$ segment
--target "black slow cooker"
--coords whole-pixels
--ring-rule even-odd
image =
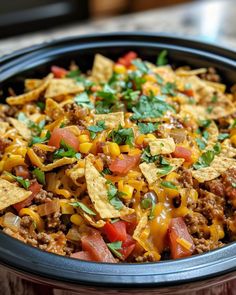
[[[22,278],[27,289],[27,281],[37,285],[32,294],[57,294],[49,293],[54,289],[61,289],[72,290],[81,294],[115,294],[119,293],[128,294],[219,294],[236,294],[236,242],[219,249],[206,253],[188,258],[145,264],[113,264],[89,262],[63,257],[45,252],[27,245],[0,232],[0,275],[10,280]],[[215,67],[219,72],[228,86],[236,83],[236,52],[210,44],[188,39],[171,36],[142,33],[114,33],[112,34],[90,35],[64,39],[43,44],[24,49],[4,57],[0,58],[0,78],[2,93],[2,99],[7,96],[7,89],[11,86],[21,92],[23,88],[23,80],[28,77],[43,77],[50,69],[51,65],[67,66],[74,59],[83,71],[90,69],[92,65],[94,54],[100,53],[115,60],[129,50],[136,51],[140,57],[155,62],[157,54],[162,49],[168,50],[169,62],[177,66],[186,64],[195,67]],[[18,294],[17,290],[8,294]],[[66,292],[61,294],[71,294]]]

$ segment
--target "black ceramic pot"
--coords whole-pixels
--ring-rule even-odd
[[[24,244],[0,232],[0,262],[2,266],[2,276],[8,271],[14,276],[59,289],[61,288],[89,294],[115,294],[119,291],[125,294],[223,294],[236,294],[236,242],[219,249],[201,255],[197,255],[189,258],[145,264],[109,264],[88,262],[71,259],[44,252]],[[51,65],[68,66],[71,60],[75,60],[82,70],[91,69],[94,53],[100,53],[110,58],[115,59],[129,50],[135,50],[141,58],[155,62],[157,54],[163,49],[167,49],[170,63],[177,65],[190,65],[194,67],[207,67],[212,66],[217,69],[227,84],[231,85],[236,82],[236,53],[227,49],[196,41],[168,36],[139,33],[118,33],[116,34],[90,35],[51,42],[18,51],[0,59],[0,77],[1,87],[5,96],[9,85],[22,92],[23,80],[27,77],[43,77],[49,70]]]

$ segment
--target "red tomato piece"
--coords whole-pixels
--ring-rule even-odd
[[[137,58],[137,53],[136,53],[132,51],[129,52],[122,57],[119,58],[117,62],[119,64],[121,64],[125,66],[125,67],[129,67],[131,65],[132,61],[133,60]]]
[[[122,244],[122,249],[118,251],[122,254],[122,258],[120,259],[124,260],[127,259],[130,254],[131,254],[134,249],[136,245],[136,241],[132,238],[133,237],[129,235],[128,234],[126,239]]]
[[[172,154],[173,157],[177,158],[181,158],[185,159],[186,162],[192,162],[192,151],[184,147],[180,146],[176,146],[175,150]]]
[[[190,256],[194,252],[195,248],[192,238],[188,231],[187,227],[182,217],[172,218],[169,225],[168,232],[170,244],[171,255],[173,259],[175,259]],[[179,243],[178,242],[178,238],[181,238],[187,241],[187,242],[192,246],[188,249],[184,247]]]
[[[32,193],[28,198],[20,202],[13,205],[14,208],[19,212],[22,208],[30,206],[34,198],[40,191],[42,187],[37,181],[33,181],[35,182],[32,182],[29,188],[29,189]]]
[[[190,97],[194,95],[194,93],[193,89],[186,89],[181,92]]]
[[[91,261],[93,261],[93,259],[91,255],[90,256],[89,252],[85,251],[79,251],[81,252],[72,253],[70,256],[70,257],[82,260]]]
[[[22,166],[21,165],[14,167],[15,173],[15,175],[21,177],[25,179],[27,179],[31,176],[30,175],[28,168],[26,166]]]
[[[107,237],[110,242],[122,241],[122,242],[126,240],[127,236],[126,229],[126,225],[124,221],[118,221],[113,223],[107,222],[104,226],[104,231]]]
[[[67,70],[61,67],[56,66],[52,66],[51,68],[51,72],[53,73],[55,78],[64,78],[68,72]]]
[[[109,165],[109,169],[113,172],[119,174],[127,174],[130,170],[138,165],[140,159],[140,155],[137,155],[131,156],[123,154],[122,156],[123,158],[121,159],[118,157],[114,159],[112,159]]]
[[[91,232],[87,235],[83,236],[81,239],[82,247],[83,251],[87,251],[92,258],[93,261],[116,263],[115,259],[108,248],[101,235],[97,230],[91,230]]]
[[[49,140],[48,145],[53,146],[57,147],[55,148],[60,148],[60,144],[62,140],[68,145],[78,152],[79,150],[79,142],[77,138],[72,132],[65,128],[55,128],[51,134],[51,136]]]

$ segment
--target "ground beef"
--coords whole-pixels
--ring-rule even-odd
[[[3,154],[7,146],[8,147],[10,145],[11,141],[8,139],[4,138],[0,138],[0,155]]]
[[[235,207],[236,209],[236,187],[233,186],[236,186],[236,168],[232,168],[228,170],[222,175],[222,178],[225,191],[225,195],[231,200],[233,207]]]
[[[209,67],[207,70],[207,72],[203,74],[200,74],[200,77],[201,79],[213,82],[219,82],[221,81],[220,77],[217,73],[216,69],[212,67]]]
[[[224,184],[223,186],[222,180],[218,179],[216,179],[209,181],[205,182],[205,186],[207,190],[208,190],[212,193],[219,196],[224,197],[225,193],[224,188]]]
[[[147,262],[155,262],[155,259],[152,253],[146,253],[143,255],[139,256],[135,258],[136,262],[142,263]]]
[[[33,149],[34,151],[37,155],[39,157],[44,161],[46,160],[47,156],[47,152],[41,149],[36,146],[33,146]]]
[[[200,238],[205,237],[206,239],[206,234],[202,229],[202,228],[207,226],[208,221],[207,220],[202,214],[195,212],[191,214],[187,214],[184,218],[184,220],[188,228],[189,233],[192,235],[194,235]]]
[[[212,250],[220,247],[225,246],[223,245],[225,244],[220,241],[216,242],[208,239],[200,238],[193,238],[194,243],[196,248],[195,249],[196,254],[198,254]]]
[[[24,216],[21,218],[21,226],[25,228],[29,228],[31,225],[33,221],[30,216],[26,216],[28,215]]]
[[[179,179],[179,180],[183,185],[183,186],[187,188],[190,187],[192,188],[193,186],[193,180],[191,171],[188,169],[186,169],[184,168],[180,170],[181,175]]]
[[[45,191],[46,190],[41,189],[39,193],[34,197],[34,202],[37,204],[42,204],[46,202],[51,201],[53,198],[53,193]]]
[[[202,214],[207,218],[210,223],[215,217],[219,220],[225,220],[224,210],[225,202],[224,198],[221,197],[207,191],[201,189],[199,192],[198,207],[197,205],[196,211]]]
[[[70,103],[65,105],[64,106],[63,108],[66,113],[67,113],[69,120],[72,124],[81,125],[83,125],[83,120],[88,114],[88,110],[87,108],[83,108],[79,106],[75,103]]]
[[[59,229],[61,224],[61,219],[60,221],[61,214],[60,212],[56,212],[47,216],[46,217],[46,225],[48,229]]]

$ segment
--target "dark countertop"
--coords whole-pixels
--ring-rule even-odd
[[[0,56],[11,52],[17,49],[46,41],[63,37],[96,32],[129,31],[165,32],[177,35],[197,37],[210,42],[214,42],[236,49],[236,12],[234,0],[215,0],[209,1],[199,0],[193,3],[175,6],[122,16],[92,21],[86,23],[69,25],[49,30],[31,34],[23,35],[6,39],[0,40]]]

